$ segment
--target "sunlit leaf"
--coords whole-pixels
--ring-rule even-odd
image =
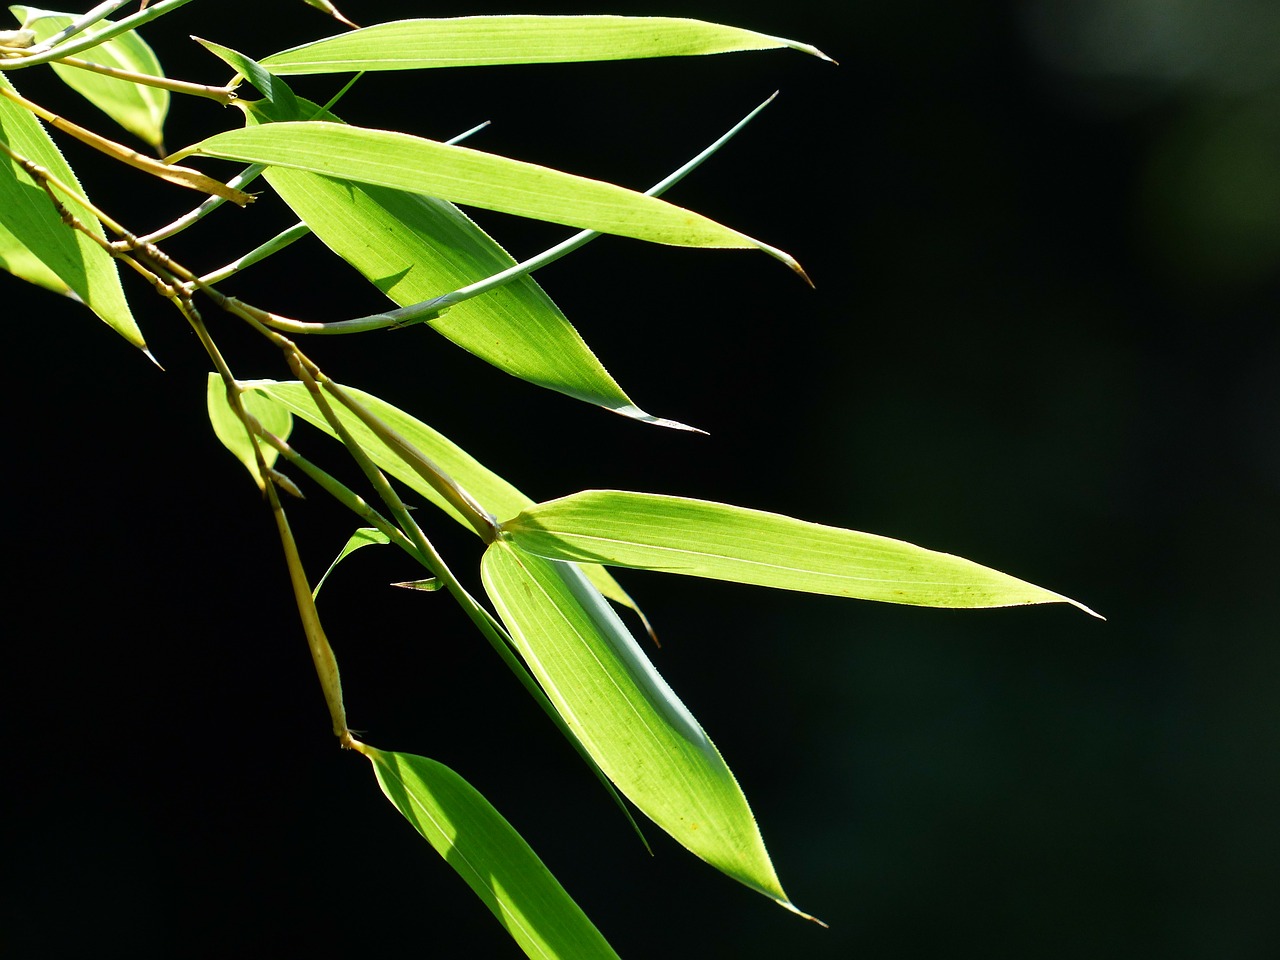
[[[163,150],[163,127],[169,104],[169,91],[103,75],[79,68],[53,63],[53,70],[62,80],[124,128],[158,150]],[[134,31],[128,31],[85,52],[83,59],[104,66],[152,76],[164,76],[161,65],[149,45]],[[77,15],[23,6],[11,6],[10,10],[42,41],[53,35],[72,22]],[[89,37],[114,25],[113,21],[105,20],[83,32],[80,37]]]
[[[726,874],[795,911],[780,885],[744,795],[714,744],[650,662],[609,605],[575,565],[545,560],[500,539],[489,546],[482,561],[482,577],[486,590],[529,667],[561,715],[603,771],[640,810],[692,852]]]
[[[356,529],[342,549],[316,584],[312,592],[313,600],[317,597],[321,588],[330,575],[345,558],[358,549],[373,545],[386,545],[390,543],[390,538],[379,530],[374,527]]]
[[[266,482],[260,471],[255,452],[255,441],[251,439],[245,426],[236,414],[227,399],[224,382],[217,373],[209,373],[207,383],[206,402],[210,424],[221,443],[245,465],[260,489],[265,489]],[[253,391],[243,391],[239,397],[246,411],[269,432],[285,440],[292,430],[292,415],[286,408]],[[272,446],[259,443],[266,467],[271,468],[278,458],[278,451]]]
[[[360,750],[371,760],[381,789],[391,802],[476,893],[529,958],[544,960],[616,960],[617,954],[520,835],[485,798],[453,770],[425,757],[382,751],[361,744]]]
[[[0,253],[6,265],[16,264],[23,278],[49,287],[49,273],[57,277],[99,317],[133,345],[145,350],[145,342],[125,299],[114,259],[89,237],[66,226],[45,191],[21,166],[4,153],[0,153],[0,207],[11,246]],[[6,98],[0,98],[0,140],[9,150],[47,170],[74,190],[82,190],[77,178],[39,122],[28,112]],[[65,198],[63,202],[96,236],[106,237],[100,224],[73,201]],[[14,90],[6,76],[0,73],[0,89]],[[23,267],[36,259],[47,269]]]
[[[807,592],[908,604],[947,607],[990,607],[1063,601],[1093,614],[1079,602],[965,559],[885,537],[803,521],[776,514],[705,501],[633,492],[599,490],[583,492],[528,508],[502,524],[503,533],[526,551],[550,558],[640,568]]]
[[[219,133],[173,155],[169,160],[200,154],[282,167],[416,193],[521,216],[676,246],[760,249],[799,270],[791,256],[691,211],[625,188],[521,161],[399,133],[321,121],[273,123]]]
[[[446,19],[418,19],[384,23],[306,44],[263,58],[263,66],[280,75],[463,66],[591,61],[708,54],[787,47],[827,59],[815,47],[730,26],[687,19],[652,17],[592,16],[477,16]]]

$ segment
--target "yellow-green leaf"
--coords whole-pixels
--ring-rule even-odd
[[[969,608],[1064,602],[1097,616],[1079,602],[965,559],[882,536],[807,522],[785,516],[718,503],[636,492],[597,490],[587,491],[527,508],[501,525],[502,533],[526,551],[554,559],[647,569],[799,591],[915,605]]]
[[[405,20],[379,24],[306,44],[268,56],[260,62],[273,73],[282,75],[505,64],[551,63],[697,55],[787,47],[827,59],[820,51],[809,45],[725,25],[681,18],[604,16],[475,16],[458,18]]]

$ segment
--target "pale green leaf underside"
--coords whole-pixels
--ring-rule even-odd
[[[261,64],[279,75],[484,65],[571,62],[696,55],[787,47],[827,59],[812,46],[733,27],[689,19],[609,16],[480,16],[444,19],[418,19],[384,23],[310,43],[265,57]]]
[[[485,509],[495,516],[511,516],[534,504],[532,500],[434,429],[403,411],[367,393],[348,387],[346,391],[429,458],[473,497]],[[471,529],[465,519],[426,482],[397,456],[361,421],[339,404],[333,403],[337,415],[356,440],[380,468],[440,508],[465,527]],[[264,380],[244,383],[274,399],[294,414],[334,437],[335,432],[316,407],[305,385],[295,381],[283,382]],[[605,569],[593,564],[586,567],[584,572],[608,598],[644,617],[637,604]]]
[[[365,746],[360,749],[371,760],[380,787],[389,800],[476,893],[530,959],[542,960],[616,960],[617,954],[520,835],[484,797],[454,771],[435,761],[419,756],[381,751]]]
[[[7,228],[4,222],[0,220],[0,268],[22,279],[59,294],[75,296],[65,282],[13,235]]]
[[[525,550],[550,558],[646,569],[814,593],[907,604],[946,607],[992,607],[1064,601],[1092,613],[1074,600],[964,559],[881,536],[807,522],[780,515],[713,502],[623,491],[587,491],[528,508],[501,525],[505,535]]]
[[[779,883],[744,795],[714,744],[645,656],[622,622],[576,566],[543,559],[501,540],[490,545],[482,560],[482,578],[486,589],[524,660],[572,731],[610,779],[637,807],[690,851],[733,878],[794,911]]]
[[[163,142],[163,126],[169,104],[168,91],[102,75],[78,68],[52,63],[52,68],[61,79],[122,127],[158,150]],[[163,71],[152,49],[135,31],[128,31],[85,52],[83,59],[105,66],[153,76],[163,76]],[[10,10],[29,29],[35,32],[37,40],[45,40],[72,22],[77,15],[22,6],[10,6]],[[105,20],[83,32],[85,38],[115,25],[112,21]]]
[[[210,423],[220,442],[244,465],[262,490],[266,483],[260,472],[254,449],[255,443],[227,400],[224,382],[217,373],[208,373],[206,403]],[[266,430],[282,439],[287,439],[292,429],[292,415],[288,409],[258,393],[247,391],[241,394],[241,401],[248,413],[257,419]],[[278,457],[278,452],[273,446],[261,444],[262,456],[267,467],[271,469]]]
[[[530,163],[390,131],[376,130],[323,121],[274,123],[223,132],[185,149],[171,159],[195,153],[300,170],[421,194],[510,214],[676,246],[761,249],[795,267],[795,261],[784,253],[696,213],[639,192]]]
[[[47,194],[24,170],[6,156],[0,154],[0,212],[5,222],[8,249],[0,248],[0,261],[17,266],[17,275],[47,287],[50,272],[57,277],[99,317],[133,345],[145,350],[146,344],[125,300],[114,259],[88,237],[64,224]],[[0,138],[12,151],[44,168],[73,189],[82,191],[79,182],[52,140],[32,115],[6,98],[0,98]],[[105,237],[100,224],[71,199],[64,199],[64,203],[96,236]],[[32,259],[40,261],[45,269],[25,270]],[[7,77],[0,73],[0,87],[14,89]]]

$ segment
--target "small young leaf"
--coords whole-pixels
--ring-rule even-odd
[[[617,960],[617,954],[525,841],[480,793],[449,767],[420,756],[378,750],[362,744],[357,748],[371,760],[379,785],[388,799],[468,884],[528,956],[540,960]]]
[[[530,163],[395,132],[321,121],[274,122],[216,134],[171,156],[168,161],[199,154],[289,168],[436,197],[467,205],[669,245],[712,248],[760,249],[799,271],[799,266],[788,254],[693,212],[639,192]]]
[[[371,527],[357,529],[352,535],[342,549],[316,584],[312,592],[312,598],[315,599],[324,583],[340,562],[357,549],[372,545],[385,545],[390,543],[390,538],[379,530]]]
[[[972,608],[1055,602],[1069,603],[1097,617],[1081,603],[973,562],[881,536],[807,522],[780,515],[712,502],[633,492],[590,490],[530,507],[500,525],[504,535],[526,551],[548,558],[646,569],[814,593],[916,605]]]
[[[696,55],[790,47],[828,60],[820,51],[808,45],[724,25],[687,19],[609,16],[476,16],[459,18],[406,20],[380,24],[299,46],[266,57],[261,63],[274,73],[282,75],[504,64],[550,63]]]
[[[169,104],[168,91],[56,63],[50,65],[63,81],[121,126],[158,150],[163,150],[163,127]],[[96,46],[86,53],[86,59],[100,65],[152,76],[164,76],[160,63],[147,43],[134,31],[129,31]],[[9,7],[15,16],[42,41],[53,35],[72,22],[78,15],[44,10],[20,5]],[[86,38],[113,26],[113,21],[103,20],[80,35]]]
[[[577,566],[539,558],[499,539],[487,548],[481,564],[482,581],[522,656],[561,715],[602,770],[637,807],[686,848],[721,871],[798,914],[779,883],[746,800],[723,758],[690,712],[654,668],[620,620]]]
[[[48,286],[49,274],[55,275],[99,317],[133,345],[145,351],[146,344],[125,300],[115,260],[93,240],[63,223],[49,196],[18,163],[0,152],[0,204],[7,235],[12,238],[0,252],[6,264],[15,263],[20,277]],[[0,140],[17,155],[40,166],[73,189],[82,190],[77,178],[37,119],[7,98],[0,97]],[[63,200],[69,209],[95,236],[106,238],[100,224],[70,199]],[[0,74],[0,89],[15,90],[6,75]],[[37,260],[47,269],[28,268],[32,259]]]
[[[209,373],[207,383],[206,400],[209,419],[215,434],[225,447],[243,463],[261,489],[265,489],[266,482],[260,472],[254,449],[255,441],[251,439],[245,427],[228,402],[224,382],[217,373]],[[286,408],[251,390],[241,392],[241,401],[248,413],[268,431],[283,439],[288,437],[292,428],[292,415]],[[266,467],[271,468],[277,460],[278,450],[266,444],[259,444]]]

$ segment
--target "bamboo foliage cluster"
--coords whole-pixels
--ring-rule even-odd
[[[301,339],[424,324],[498,369],[535,385],[659,427],[690,429],[637,408],[533,277],[534,271],[606,233],[677,246],[758,250],[804,274],[788,253],[659,198],[755,117],[758,109],[646,194],[448,142],[346,123],[336,112],[341,92],[323,106],[296,95],[285,79],[294,76],[696,55],[785,48],[827,59],[812,46],[728,26],[673,18],[494,16],[396,21],[357,28],[324,0],[307,0],[347,25],[333,36],[254,60],[224,45],[201,40],[235,75],[221,88],[168,77],[138,30],[191,0],[165,0],[126,14],[129,0],[108,0],[84,15],[11,6],[18,24],[0,33],[0,266],[18,279],[73,297],[135,347],[148,350],[121,277],[121,266],[144,278],[190,325],[209,356],[208,415],[218,438],[248,468],[275,517],[301,620],[339,744],[368,758],[384,794],[466,881],[529,957],[613,957],[612,948],[510,824],[457,773],[428,758],[378,749],[355,738],[347,727],[338,667],[314,603],[317,590],[295,547],[285,505],[294,496],[322,490],[355,513],[358,528],[335,562],[367,544],[394,545],[422,567],[423,577],[403,585],[449,593],[630,818],[628,802],[709,865],[800,915],[779,882],[744,794],[714,743],[653,665],[620,614],[647,623],[610,568],[639,569],[886,602],[960,608],[1075,601],[967,560],[886,538],[719,503],[627,491],[593,490],[538,504],[417,417],[329,376],[297,345]],[[385,312],[328,324],[295,319],[226,294],[237,274],[311,233],[393,301]],[[150,232],[138,233],[91,202],[56,144],[72,137],[119,161],[206,196],[189,214]],[[173,95],[199,96],[238,108],[244,125],[213,134],[161,159],[46,109],[20,94],[21,71],[46,66],[142,147],[163,155],[163,128]],[[299,220],[227,265],[202,271],[167,256],[163,244],[230,201],[247,207],[259,177]],[[569,226],[580,232],[519,264],[460,210],[458,203]],[[278,347],[284,379],[240,379],[203,316],[211,306]],[[466,591],[427,535],[442,515],[462,524],[479,537],[484,599]],[[329,455],[320,434],[337,439],[368,481],[363,493],[342,484],[311,456]],[[246,164],[224,182],[188,164],[204,156]],[[406,496],[434,503],[440,514],[413,514]],[[298,420],[318,429],[299,441],[292,434]]]

